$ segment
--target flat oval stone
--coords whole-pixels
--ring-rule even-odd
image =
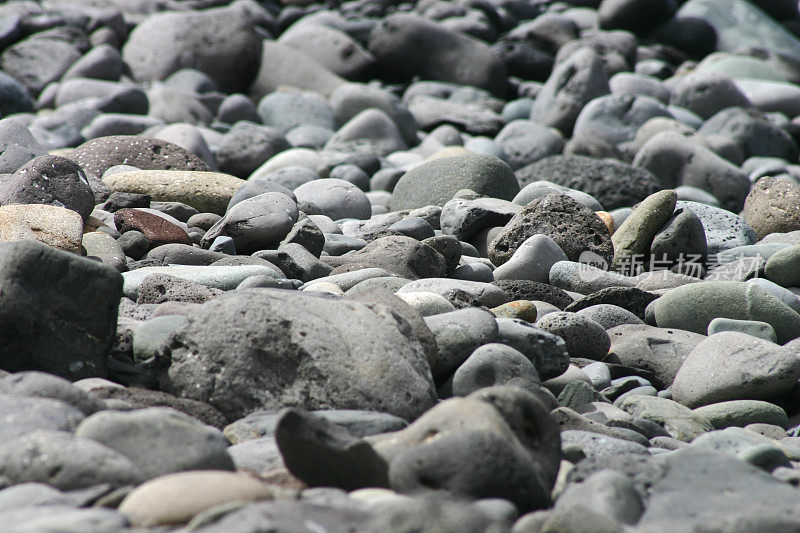
[[[324,214],[334,220],[347,218],[368,219],[371,215],[371,209],[368,198],[358,187],[344,180],[333,178],[325,178],[311,181],[300,186],[294,191],[298,201],[301,205],[305,203],[315,207],[318,214]]]
[[[175,472],[190,470],[234,470],[234,464],[227,452],[228,441],[218,429],[207,426],[193,418],[173,409],[162,407],[155,407],[122,412],[104,411],[93,415],[82,422],[75,432],[76,436],[98,442],[128,457],[140,470],[145,477],[149,479]]]
[[[795,287],[800,286],[800,254],[800,246],[792,246],[787,248],[780,250],[770,256],[765,265],[765,277],[769,280],[784,287]]]
[[[157,478],[139,486],[125,497],[119,507],[119,512],[127,516],[133,524],[138,526],[177,525],[185,524],[194,516],[207,509],[228,503],[254,501],[275,498],[281,491],[249,475],[241,473],[199,470],[172,474]]]
[[[722,429],[733,426],[742,427],[752,424],[769,424],[785,428],[789,426],[789,421],[785,411],[778,406],[770,402],[755,400],[731,400],[716,403],[696,408],[692,411],[707,419],[716,429]]]
[[[140,472],[126,457],[95,441],[76,437],[68,432],[47,430],[37,430],[0,445],[0,474],[11,484],[30,482],[42,482],[62,490],[84,489],[100,483],[107,483],[116,488],[127,485],[137,485],[142,479]]]
[[[490,308],[498,306],[509,301],[509,297],[504,291],[494,284],[488,283],[447,278],[425,278],[409,282],[401,288],[397,293],[418,292],[433,292],[446,298],[458,308],[470,305],[484,306]]]
[[[123,273],[123,295],[136,301],[139,287],[146,277],[152,274],[167,274],[179,278],[195,282],[208,287],[224,290],[233,290],[246,278],[256,275],[264,275],[277,279],[285,277],[276,268],[259,265],[213,266],[181,265],[172,265],[168,266],[145,267]]]
[[[138,170],[109,175],[103,178],[104,183],[109,186],[112,190],[150,195],[153,200],[162,201],[178,201],[194,207],[200,212],[208,212],[224,215],[231,199],[245,181],[230,175],[212,172],[171,170]]]
[[[727,331],[733,331],[743,333],[775,343],[777,340],[777,336],[773,328],[770,324],[764,322],[747,320],[738,320],[726,318],[716,318],[708,324],[708,335],[710,336],[716,333]]]
[[[122,233],[133,230],[143,233],[153,247],[173,243],[188,245],[191,244],[188,235],[184,229],[159,216],[134,208],[124,208],[115,212],[114,221],[118,231]]]
[[[727,281],[709,281],[684,285],[668,291],[653,304],[654,316],[658,327],[683,329],[697,333],[705,334],[711,321],[715,318],[720,317],[741,320],[755,320],[769,323],[775,330],[781,344],[800,336],[800,315],[758,285]]]
[[[11,242],[27,240],[34,240],[58,249],[82,255],[83,251],[81,244],[83,231],[83,221],[77,212],[66,208],[43,204],[13,204],[0,207],[0,242]]]
[[[469,189],[481,195],[511,201],[520,190],[515,174],[508,165],[496,157],[469,153],[459,156],[438,158],[419,165],[402,176],[395,186],[390,206],[393,211],[418,208],[430,205],[444,206],[459,190]]]
[[[739,332],[722,332],[711,336],[694,348],[682,365],[676,376],[671,388],[675,401],[690,407],[696,407],[722,401],[742,399],[762,400],[770,398],[788,391],[800,377],[800,359],[791,351],[779,345]]]

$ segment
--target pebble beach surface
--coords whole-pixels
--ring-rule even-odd
[[[330,0],[12,0],[0,3],[0,532],[544,533],[800,532],[800,13],[797,0]]]

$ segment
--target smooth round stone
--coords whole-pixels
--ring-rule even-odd
[[[498,328],[497,341],[512,347],[523,353],[534,365],[542,379],[549,379],[559,376],[565,372],[569,364],[569,358],[564,340],[560,337],[535,326],[523,320],[510,318],[496,318]]]
[[[226,174],[207,172],[168,170],[138,170],[106,176],[104,181],[112,190],[150,195],[153,200],[182,202],[195,208],[200,212],[224,214],[231,199],[238,189],[244,184],[244,180]]]
[[[589,377],[591,385],[597,390],[601,390],[607,387],[611,386],[611,372],[609,366],[606,364],[601,362],[597,362],[584,366],[581,370]]]
[[[546,235],[538,234],[527,238],[517,249],[509,260],[494,270],[494,279],[525,279],[546,284],[549,280],[549,273],[552,266],[559,261],[566,261],[567,257],[555,241]]]
[[[560,395],[569,384],[578,381],[582,381],[587,384],[591,383],[589,377],[577,366],[570,364],[565,372],[555,377],[549,379],[543,382],[542,385],[555,395]]]
[[[138,135],[143,133],[150,128],[163,125],[165,123],[160,118],[118,113],[107,113],[96,117],[85,127],[81,129],[81,136],[88,140],[106,136],[117,135]]]
[[[294,191],[300,205],[307,204],[316,210],[318,214],[323,214],[335,220],[349,218],[362,219],[369,219],[371,215],[371,209],[369,200],[363,192],[356,186],[346,181],[332,178],[313,180],[298,187]]]
[[[581,48],[555,67],[536,97],[529,117],[540,124],[558,129],[566,136],[571,136],[576,119],[585,105],[594,98],[609,94],[608,75],[601,58],[593,49]]]
[[[342,256],[349,252],[363,249],[368,243],[362,239],[352,236],[326,232],[323,234],[325,238],[325,242],[323,246],[323,251],[331,256]]]
[[[145,267],[123,273],[123,293],[126,297],[136,300],[138,296],[138,289],[146,277],[152,274],[166,274],[214,288],[224,290],[233,290],[246,278],[255,275],[265,275],[275,279],[284,278],[283,274],[274,267],[259,265],[215,266],[187,265],[171,265],[165,266]]]
[[[777,342],[777,336],[773,327],[769,324],[764,322],[747,320],[739,320],[724,318],[716,318],[708,324],[708,336],[725,331],[732,331],[742,333],[775,343]]]
[[[278,192],[269,192],[246,199],[234,204],[228,212],[213,226],[204,235],[201,244],[206,248],[218,237],[224,235],[232,238],[236,250],[240,253],[252,253],[278,244],[289,232],[298,219],[298,206],[290,197]]]
[[[680,185],[674,189],[678,196],[678,201],[692,201],[700,203],[704,203],[715,207],[719,207],[719,200],[712,194],[697,187],[686,185]]]
[[[464,144],[464,148],[475,153],[496,157],[508,163],[508,156],[500,145],[487,137],[478,136],[467,140]]]
[[[296,202],[296,198],[293,192],[286,187],[274,181],[262,178],[247,180],[236,192],[231,199],[227,209],[229,211],[233,206],[242,201],[261,194],[277,192],[285,195]]]
[[[123,514],[136,526],[147,527],[162,525],[181,525],[186,523],[202,511],[224,504],[236,502],[248,502],[275,498],[282,491],[244,473],[199,470],[166,475],[152,480],[139,486],[125,497],[117,510]]]
[[[58,431],[73,432],[84,418],[82,412],[75,407],[56,399],[32,397],[17,397],[10,395],[11,391],[0,395],[0,413],[2,413],[2,423],[0,427],[0,442],[6,442],[29,433],[37,429]],[[13,375],[5,377],[6,380]]]
[[[266,161],[290,148],[289,142],[280,131],[274,128],[248,122],[238,122],[231,127],[219,140],[216,144],[215,151],[216,160],[221,171],[235,176],[242,179],[246,179],[250,176],[255,177],[262,177],[255,173]]]
[[[672,96],[670,103],[687,109],[697,114],[704,119],[708,119],[718,112],[730,107],[748,107],[752,104],[748,98],[730,78],[719,72],[701,70],[683,76],[678,79],[672,90]]]
[[[421,316],[425,317],[454,311],[455,307],[444,297],[434,293],[426,292],[415,292],[401,293],[396,294],[398,297],[407,303],[418,312]]]
[[[336,128],[332,109],[325,100],[318,94],[310,92],[306,93],[285,93],[275,92],[264,97],[258,104],[257,110],[265,125],[276,128],[284,133],[299,125],[314,125],[324,127],[332,130]]]
[[[731,400],[706,405],[692,410],[697,414],[705,418],[717,429],[722,429],[733,426],[743,427],[753,424],[769,424],[783,428],[789,427],[789,421],[785,411],[773,403],[756,400]]]
[[[455,372],[452,379],[452,390],[454,396],[466,396],[479,389],[497,385],[506,385],[515,386],[529,390],[540,384],[539,376],[533,364],[527,357],[514,348],[503,344],[490,343],[479,346]]]
[[[549,283],[556,287],[581,294],[590,294],[611,287],[635,287],[637,283],[635,278],[606,269],[608,264],[600,262],[600,265],[606,268],[599,268],[589,264],[572,261],[560,261],[552,266],[549,273]]]
[[[68,380],[48,373],[36,371],[22,371],[0,378],[0,393],[10,395],[18,398],[25,397],[43,398],[57,400],[72,406],[88,416],[106,407],[103,401],[88,393]]]
[[[508,295],[496,285],[488,283],[444,278],[426,278],[412,281],[401,288],[397,293],[418,292],[433,292],[446,298],[457,307],[463,307],[467,304],[485,306],[491,308],[506,303],[509,299]]]
[[[307,55],[293,48],[269,39],[264,39],[262,43],[261,63],[250,91],[254,98],[260,98],[287,86],[292,86],[303,90],[314,91],[328,97],[332,92],[346,81]]]
[[[260,37],[245,12],[230,7],[180,13],[157,13],[147,18],[135,27],[122,50],[123,57],[137,80],[155,81],[162,80],[181,68],[200,68],[223,90],[233,92],[245,90],[253,80],[261,57]]]
[[[280,152],[265,162],[253,172],[249,179],[256,177],[261,177],[274,172],[291,167],[302,167],[315,173],[315,179],[319,177],[316,173],[325,166],[325,161],[317,151],[304,148],[294,148]],[[283,185],[293,190],[298,186],[293,187],[286,183],[279,181]]]
[[[435,231],[427,221],[418,217],[409,216],[389,226],[388,230],[398,232],[421,241],[435,236]]]
[[[76,431],[75,436],[94,440],[128,457],[140,470],[147,479],[175,472],[189,470],[234,470],[234,465],[227,451],[229,443],[219,430],[205,425],[193,418],[172,409],[157,407],[124,412],[105,411],[95,414],[83,421]]]
[[[665,104],[669,103],[671,92],[658,78],[641,74],[637,74],[625,72],[620,72],[611,77],[609,84],[612,94],[644,95],[654,98]]]
[[[772,325],[777,334],[780,344],[800,336],[800,318],[795,311],[757,285],[725,281],[711,281],[684,285],[668,291],[653,304],[654,317],[658,326],[664,328],[676,328],[706,334],[710,321],[719,317],[741,320],[753,320],[765,322]]]
[[[655,98],[643,95],[621,94],[611,94],[593,99],[582,109],[575,122],[573,137],[582,138],[600,139],[612,145],[616,145],[633,140],[638,129],[649,120],[656,117],[672,117],[664,104]]]
[[[301,288],[300,290],[304,292],[331,294],[335,296],[340,296],[344,295],[344,291],[337,285],[333,283],[321,281],[312,281]]]
[[[494,141],[501,149],[506,156],[505,160],[512,169],[517,169],[550,155],[557,154],[562,151],[564,144],[563,136],[556,130],[538,124],[530,120],[516,120],[507,124],[497,135]]]
[[[796,287],[800,286],[800,270],[797,265],[800,265],[800,246],[792,246],[778,251],[768,258],[765,267],[765,277],[769,280],[783,287]]]
[[[610,339],[604,328],[596,322],[588,318],[582,317],[574,313],[560,312],[554,312],[546,315],[537,321],[536,326],[548,332],[559,336],[564,339],[570,357],[583,357],[591,359],[601,359],[607,355],[610,344]]]
[[[779,112],[791,117],[797,116],[800,112],[800,88],[795,84],[761,80],[747,80],[741,79],[734,81],[736,85],[748,99],[754,107],[766,112]]]
[[[689,442],[706,433],[713,430],[713,426],[705,419],[696,414],[690,409],[672,400],[654,396],[640,394],[627,397],[618,403],[618,407],[635,418],[640,418],[649,420],[663,426],[672,437],[680,441]]]
[[[730,107],[720,111],[704,122],[702,126],[698,129],[698,133],[703,136],[718,135],[729,138],[741,151],[745,159],[753,156],[778,157],[791,161],[796,160],[798,155],[798,146],[788,133],[770,120],[765,114],[753,108]]]
[[[519,99],[512,100],[506,103],[503,108],[501,115],[504,121],[507,123],[517,119],[525,119],[529,117],[533,103],[533,99],[529,98],[517,98]]]
[[[477,154],[466,153],[458,156],[438,158],[419,165],[402,176],[395,186],[390,207],[394,211],[424,207],[428,205],[442,206],[460,190],[469,189],[481,195],[511,201],[519,191],[519,185],[513,171],[508,165],[496,157]]]
[[[722,332],[714,335],[697,345],[687,357],[676,376],[671,389],[675,400],[691,408],[727,400],[748,399],[758,400],[770,398],[788,391],[800,376],[800,361],[792,351],[770,342],[739,332]],[[713,381],[707,378],[713,374]]]
[[[408,148],[397,126],[387,114],[377,109],[371,108],[363,111],[351,119],[338,130],[328,141],[325,145],[325,150],[333,152],[346,152],[367,153],[384,156],[397,152],[402,152]]]
[[[353,83],[348,83],[337,88],[330,97],[330,102],[337,124],[344,124],[364,110],[370,108],[379,109],[388,115],[396,124],[405,142],[412,146],[417,140],[416,135],[417,125],[413,117],[401,103],[399,99],[387,90],[382,89],[368,85]]]
[[[52,247],[77,254],[82,255],[81,244],[84,224],[79,213],[70,209],[44,204],[13,204],[0,207],[0,243],[28,240],[37,241]]]
[[[217,110],[216,119],[217,121],[228,124],[234,124],[240,121],[246,121],[256,123],[261,121],[255,105],[250,99],[243,94],[239,93],[233,93],[226,97],[220,104]]]
[[[663,131],[652,135],[638,150],[633,161],[633,167],[648,170],[657,177],[662,187],[671,188],[679,186],[693,186],[713,195],[715,202],[730,210],[739,211],[750,189],[750,181],[742,170],[707,147],[679,131]]]
[[[0,473],[12,484],[28,482],[41,482],[65,491],[87,488],[100,483],[106,483],[115,488],[127,485],[135,485],[141,482],[142,478],[138,470],[128,458],[92,440],[79,438],[65,431],[37,430],[0,445],[0,455],[2,462]]]
[[[641,319],[629,311],[621,307],[610,304],[597,304],[580,310],[576,312],[577,315],[594,321],[601,325],[606,330],[622,325],[639,325],[644,323]]]
[[[480,41],[415,15],[398,13],[383,19],[373,27],[369,37],[368,50],[375,57],[377,70],[393,79],[408,80],[414,76],[419,76],[423,79],[437,80],[482,88],[496,94],[504,92],[505,68],[500,57],[495,54],[489,46]]]
[[[494,342],[497,336],[498,326],[492,314],[477,308],[468,308],[426,317],[425,322],[436,338],[439,354],[437,361],[432,370],[434,376],[447,377],[462,364],[477,347],[487,343]]]
[[[489,283],[495,280],[491,266],[478,262],[474,263],[466,263],[456,268],[450,275],[451,278],[479,282]]]
[[[555,512],[575,512],[582,508],[588,508],[602,516],[608,516],[613,518],[621,524],[634,524],[638,521],[644,510],[644,506],[631,479],[623,473],[611,470],[604,470],[593,474],[589,478],[578,484],[571,484],[558,499],[556,503]]]
[[[358,166],[354,164],[342,164],[335,167],[329,172],[329,178],[342,179],[356,185],[363,191],[368,191],[370,187],[370,179],[368,174]]]

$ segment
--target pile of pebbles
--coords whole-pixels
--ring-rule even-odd
[[[797,0],[355,0],[318,3],[306,0],[13,0],[0,3],[0,530],[7,532],[514,532],[794,531],[800,529],[800,19]]]

